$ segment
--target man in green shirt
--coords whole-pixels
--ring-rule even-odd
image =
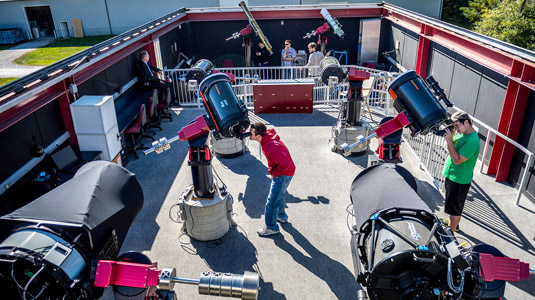
[[[473,177],[473,172],[480,150],[480,143],[478,134],[473,127],[471,117],[465,112],[459,111],[450,116],[457,134],[454,135],[446,128],[444,137],[447,143],[447,147],[449,154],[444,167],[443,174],[445,177],[445,213],[450,214],[448,225],[454,233],[458,228],[465,202]]]

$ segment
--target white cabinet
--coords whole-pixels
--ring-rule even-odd
[[[101,159],[110,161],[113,160],[122,149],[115,110],[114,101],[112,96],[84,96],[70,105],[74,126],[79,145],[81,151],[102,151]]]

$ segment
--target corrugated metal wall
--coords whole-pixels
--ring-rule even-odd
[[[493,128],[497,129],[509,81],[504,75],[492,70],[441,45],[431,42],[427,74],[433,76],[444,90],[448,99],[457,106]],[[396,51],[389,55],[407,69],[414,69],[418,46],[417,34],[383,18],[380,52],[384,51],[395,50],[395,45],[399,43]],[[535,104],[535,92],[531,91],[519,135],[518,142],[535,153]],[[507,180],[514,185],[518,185],[525,168],[534,166],[526,166],[527,156],[521,151],[516,148]],[[525,193],[533,202],[535,198],[535,173],[531,172]],[[483,128],[479,132],[483,149],[485,140],[487,136],[487,130]],[[387,70],[395,71],[396,67],[387,62]],[[495,140],[493,136],[488,150],[491,151]],[[486,156],[487,163],[490,156]]]
[[[26,38],[29,38],[30,30],[24,9],[25,6],[35,6],[50,5],[54,24],[59,37],[63,36],[61,22],[67,22],[69,33],[72,37],[72,19],[81,19],[85,35],[101,35],[110,34],[110,22],[113,34],[118,34],[145,23],[183,7],[189,8],[208,7],[219,7],[221,0],[161,0],[157,2],[151,2],[140,0],[119,1],[115,0],[78,0],[74,1],[64,0],[50,0],[38,1],[0,1],[0,28],[22,28]],[[416,12],[433,17],[439,17],[442,5],[442,0],[390,0],[389,3],[410,9]],[[247,0],[248,6],[285,5],[316,4],[325,3],[379,3],[382,1],[362,0],[350,0],[346,1],[332,0]],[[108,20],[107,11],[110,15]],[[228,3],[223,1],[222,4]]]
[[[114,1],[108,0],[108,6],[110,14],[110,18],[113,30],[113,34],[119,34],[135,27],[151,21],[157,18],[170,13],[183,7],[189,8],[194,7],[219,7],[219,0],[183,0],[179,1],[173,0],[160,0],[155,3],[144,0]]]
[[[61,38],[61,22],[67,22],[69,29],[70,35],[72,35],[72,19],[81,19],[85,35],[105,35],[110,33],[104,0],[95,1],[79,0],[81,1],[59,0],[51,0],[47,1],[12,1],[0,2],[0,27],[6,27],[22,28],[26,38],[30,38],[30,30],[24,7],[33,6],[50,6],[55,28],[57,33]]]

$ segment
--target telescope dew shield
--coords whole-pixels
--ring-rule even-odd
[[[340,28],[342,27],[338,20],[332,17],[326,8],[323,8],[320,12],[324,18],[328,23],[332,29],[334,34],[338,35],[341,39],[343,39],[345,34],[344,35],[344,31]]]
[[[186,74],[185,78],[187,83],[191,80],[197,80],[197,82],[200,82],[213,72],[214,68],[214,65],[208,60],[204,59],[201,59],[196,62]]]
[[[272,46],[267,38],[263,33],[256,21],[249,10],[246,3],[242,0],[239,4],[239,5],[242,9],[246,15],[249,20],[250,25],[262,41],[266,47],[266,48],[270,53],[271,56],[272,52]]]
[[[413,69],[405,72],[392,81],[388,89],[390,95],[394,101],[394,105],[399,113],[406,111],[414,127],[412,128],[413,134],[420,133],[425,135],[429,130],[440,124],[447,119],[447,114],[445,110],[432,93],[422,79]]]
[[[232,89],[229,78],[226,74],[220,73],[216,73],[207,77],[201,82],[199,90],[207,111],[214,124],[216,133],[213,135],[217,138],[221,137],[235,137],[245,132],[250,124],[247,114],[247,110],[242,101],[238,100]]]
[[[32,202],[0,218],[1,235],[9,235],[0,245],[0,288],[5,299],[19,299],[22,291],[17,284],[28,285],[27,289],[31,295],[26,295],[25,299],[77,299],[81,293],[95,294],[95,289],[88,285],[91,259],[104,256],[115,258],[134,219],[143,206],[143,191],[134,174],[113,162],[95,161],[86,164],[79,169],[73,178]],[[4,231],[9,225],[13,229]],[[16,280],[11,279],[14,271]],[[38,296],[42,288],[42,294]]]
[[[321,72],[320,76],[323,83],[328,85],[329,77],[333,76],[338,78],[338,83],[342,82],[345,79],[346,75],[338,60],[331,56],[326,56],[320,63],[319,68]]]

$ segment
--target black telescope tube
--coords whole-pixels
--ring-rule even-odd
[[[395,102],[399,103],[413,121],[413,125],[417,128],[414,133],[427,133],[430,128],[438,122],[439,123],[447,118],[447,114],[445,110],[438,101],[421,77],[413,70],[409,70],[396,78],[390,85],[388,89],[391,96]]]
[[[207,77],[200,83],[199,90],[209,117],[214,124],[216,133],[214,135],[216,138],[220,135],[224,137],[235,137],[239,134],[243,134],[248,128],[250,123],[247,114],[247,110],[242,101],[238,100],[232,89],[229,78],[226,74],[220,73],[216,73]]]

